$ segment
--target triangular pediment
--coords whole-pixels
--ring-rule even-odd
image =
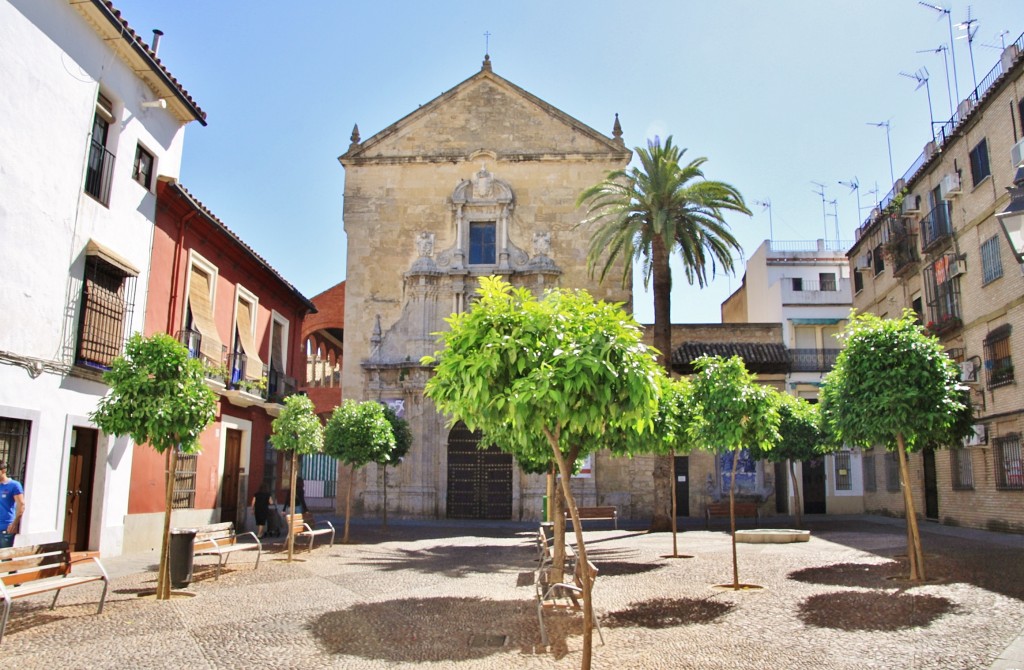
[[[626,162],[630,154],[621,141],[606,136],[492,72],[486,67],[479,72],[368,139],[352,146],[340,159],[343,164],[383,163],[413,161],[420,162],[467,159],[478,151],[493,152],[497,158],[511,160],[548,159],[560,157],[600,157]]]

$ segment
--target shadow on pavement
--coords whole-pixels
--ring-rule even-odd
[[[526,556],[535,555],[535,551],[526,545],[519,547],[510,547],[506,545],[483,545],[469,546],[462,545],[438,545],[423,549],[392,549],[361,558],[359,562],[387,572],[411,570],[423,573],[434,573],[452,577],[457,577],[483,573],[488,574],[504,570],[520,568],[531,560]]]
[[[873,591],[849,591],[815,595],[808,598],[800,605],[799,616],[806,624],[823,628],[830,628],[848,631],[884,631],[927,626],[940,617],[955,610],[955,604],[947,598],[922,594]]]
[[[604,627],[639,627],[655,629],[694,624],[710,623],[729,613],[736,605],[708,599],[681,598],[677,599],[659,598],[641,602],[630,603],[627,609],[610,613],[601,621]]]

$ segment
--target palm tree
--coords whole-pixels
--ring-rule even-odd
[[[604,180],[583,192],[578,198],[577,206],[587,205],[587,215],[582,224],[595,226],[588,253],[588,268],[592,276],[598,271],[601,282],[613,268],[622,268],[622,286],[629,286],[634,260],[642,261],[644,287],[649,288],[653,277],[654,322],[653,343],[659,354],[659,362],[671,373],[671,299],[672,279],[669,260],[674,253],[681,257],[686,280],[703,288],[720,271],[731,274],[734,270],[733,253],[742,254],[742,249],[723,217],[727,210],[751,215],[740,192],[729,184],[705,179],[701,166],[708,160],[702,156],[682,166],[684,150],[674,145],[670,135],[663,145],[657,137],[645,148],[635,147],[640,166],[609,172]],[[674,458],[658,457],[655,467],[653,530],[665,530],[676,523],[667,511],[674,493]]]

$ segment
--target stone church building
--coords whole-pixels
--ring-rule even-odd
[[[402,464],[386,469],[388,514],[410,517],[528,519],[540,517],[543,477],[524,475],[506,454],[475,449],[477,438],[461,425],[449,427],[449,417],[439,414],[422,392],[431,371],[419,364],[420,357],[437,351],[435,332],[445,329],[445,317],[468,308],[480,277],[496,274],[539,293],[549,287],[585,288],[597,298],[629,304],[632,294],[612,280],[600,286],[586,271],[587,233],[577,227],[582,215],[575,205],[578,194],[631,160],[616,119],[611,138],[593,129],[494,73],[488,57],[479,72],[368,139],[361,140],[356,128],[348,151],[338,159],[345,168],[344,221],[348,244],[342,386],[345,398],[380,401],[395,406],[410,423],[415,443]],[[652,463],[647,459],[611,461],[600,456],[576,483],[583,504],[616,504],[625,518],[649,516]],[[355,504],[366,515],[381,511],[385,473],[371,465],[357,474]]]

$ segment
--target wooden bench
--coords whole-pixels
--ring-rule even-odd
[[[571,574],[565,574],[560,582],[553,582],[548,578],[552,570],[551,564],[539,567],[535,580],[535,588],[538,620],[543,645],[547,646],[549,642],[543,616],[545,609],[570,609],[581,612],[585,602],[581,602],[584,592],[582,578],[579,572],[580,561],[574,560]],[[592,577],[591,594],[593,594],[598,574],[598,568],[588,561],[589,570]],[[593,621],[603,645],[603,635],[596,612],[593,612]],[[569,567],[568,546],[567,544],[567,572]]]
[[[536,537],[536,541],[538,550],[538,558],[539,568],[543,568],[552,564],[554,559],[553,550],[555,540],[553,532],[553,527],[549,524],[541,524]],[[568,565],[575,560],[575,553],[572,545],[565,543],[565,560]]]
[[[333,546],[335,537],[335,528],[331,522],[326,520],[317,523],[309,513],[305,513],[296,515],[286,514],[286,522],[291,532],[297,538],[309,538],[308,550],[312,551],[314,541],[317,536],[325,535],[329,534],[331,539],[329,544]],[[319,524],[326,524],[325,526],[315,527]]]
[[[728,501],[708,503],[705,508],[705,528],[708,530],[712,516],[730,518],[730,507]],[[755,527],[758,526],[759,518],[758,503],[742,501],[744,502],[737,501],[735,504],[735,516],[738,518],[742,517],[753,518]]]
[[[225,522],[196,528],[196,536],[194,542],[194,556],[215,555],[219,558],[215,579],[218,579],[222,568],[227,562],[231,554],[237,551],[255,550],[258,555],[253,569],[257,569],[262,553],[262,544],[254,532],[245,532],[237,535],[233,522]],[[242,543],[237,540],[246,536],[252,536],[253,543],[246,542]]]
[[[614,528],[617,529],[617,508],[614,506],[594,506],[592,507],[578,507],[577,510],[581,524],[585,520],[612,520],[614,523]],[[566,510],[565,516],[567,523],[572,521],[570,511]]]
[[[109,582],[109,578],[98,557],[98,552],[77,552],[72,555],[66,542],[59,542],[0,550],[0,592],[5,603],[0,628],[0,643],[2,641],[11,610],[13,600],[50,591],[55,592],[49,609],[54,610],[61,589],[99,581],[104,582],[97,613],[102,613]],[[70,576],[72,564],[93,560],[100,571],[99,575]]]

